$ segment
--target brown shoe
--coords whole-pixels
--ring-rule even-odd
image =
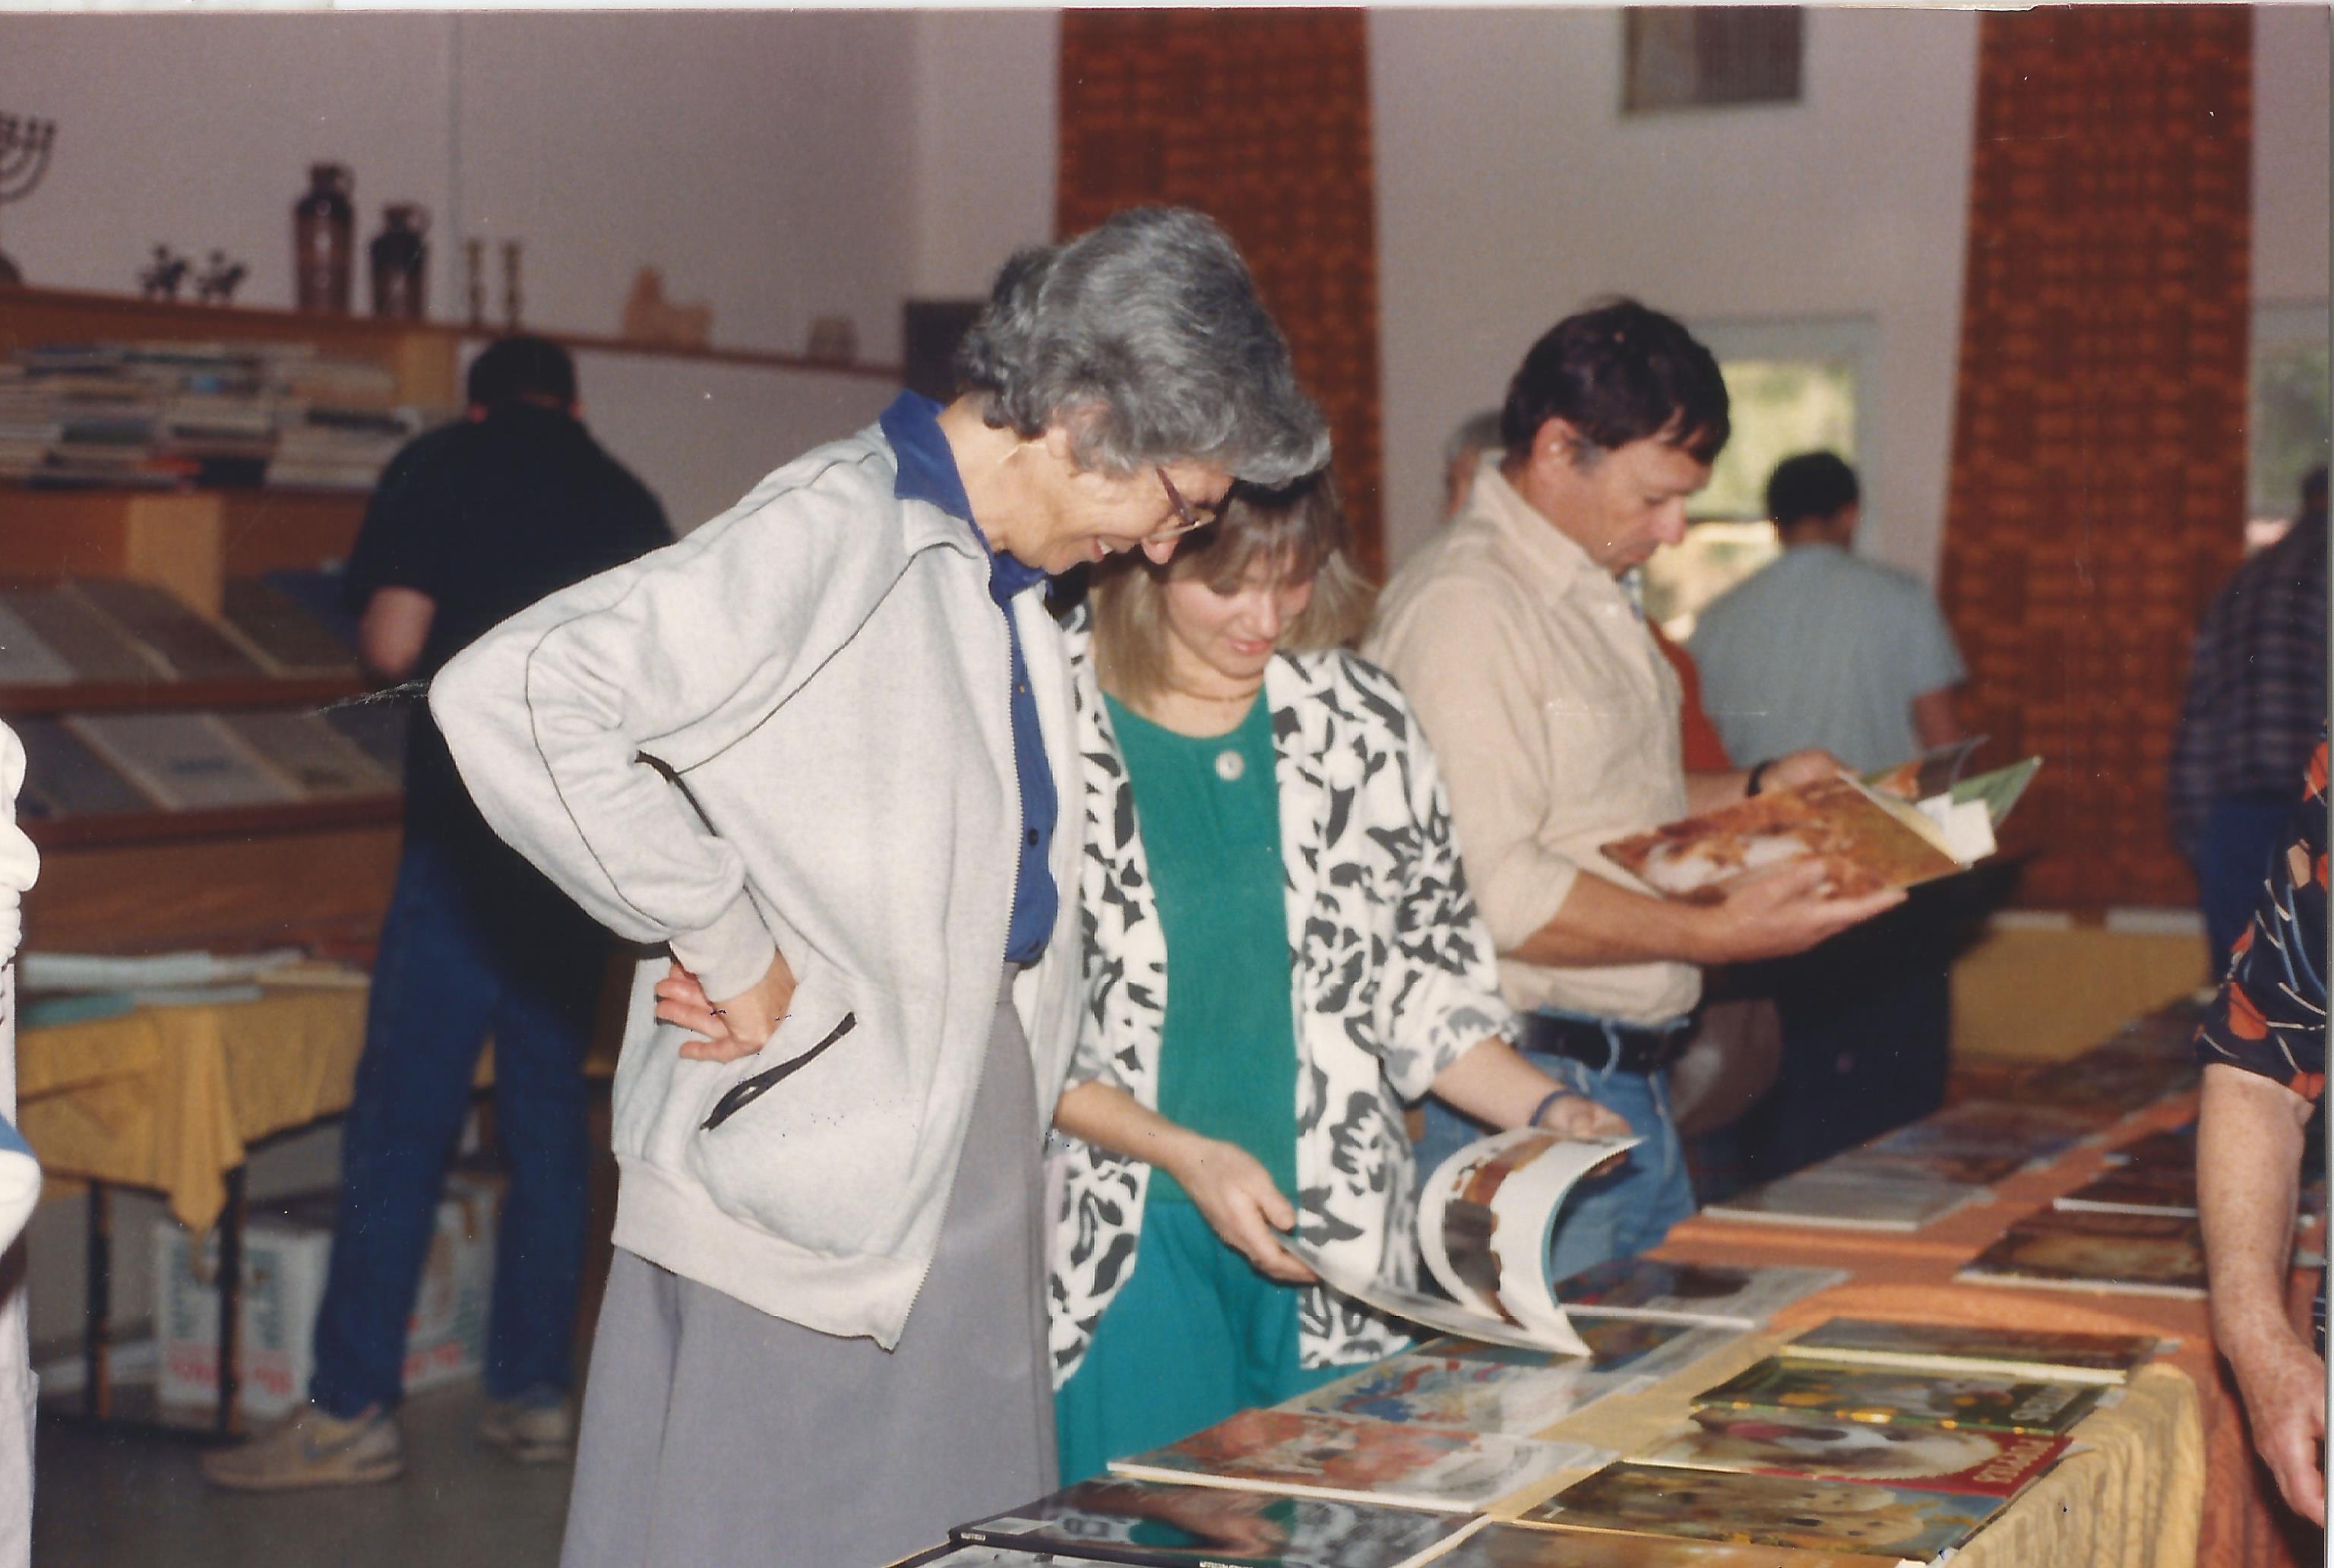
[[[202,1457],[199,1468],[211,1485],[238,1491],[272,1491],[384,1482],[397,1477],[403,1469],[401,1434],[395,1417],[374,1406],[348,1420],[336,1418],[312,1405],[305,1405],[275,1427],[235,1448],[216,1450]]]

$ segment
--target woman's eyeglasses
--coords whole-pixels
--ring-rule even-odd
[[[1144,536],[1144,543],[1153,543],[1178,538],[1216,522],[1220,515],[1221,503],[1213,503],[1196,507],[1187,501],[1172,481],[1162,466],[1153,468],[1168,496],[1178,519]]]

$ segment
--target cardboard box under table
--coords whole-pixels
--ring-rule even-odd
[[[284,1415],[304,1400],[313,1368],[313,1329],[324,1288],[333,1242],[335,1195],[320,1192],[256,1208],[244,1228],[237,1392],[239,1413],[247,1420]],[[402,1381],[410,1393],[477,1374],[482,1363],[491,1301],[495,1220],[499,1182],[459,1171],[449,1178],[408,1329]],[[194,1236],[166,1217],[154,1228],[159,1403],[166,1409],[215,1406],[218,1394],[220,1292],[217,1276],[217,1233],[205,1238],[198,1269]]]

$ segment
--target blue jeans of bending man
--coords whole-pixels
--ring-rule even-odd
[[[506,1399],[564,1390],[572,1384],[574,1331],[585,1250],[588,1157],[583,1063],[607,949],[605,933],[498,842],[433,837],[409,829],[371,986],[366,1039],[344,1127],[342,1188],[326,1288],[315,1328],[311,1401],[340,1418],[400,1400],[408,1323],[433,1236],[444,1178],[468,1108],[475,1069],[488,1036],[495,1042],[496,1137],[506,1160],[484,1382],[489,1396]]]
[[[1551,1277],[1560,1280],[1606,1259],[1635,1255],[1659,1245],[1673,1226],[1696,1210],[1693,1188],[1670,1110],[1666,1069],[1649,1073],[1626,1073],[1615,1065],[1617,1048],[1602,1066],[1527,1047],[1519,1053],[1558,1082],[1625,1118],[1643,1141],[1629,1152],[1618,1171],[1578,1183],[1559,1212],[1550,1247]],[[1424,1127],[1415,1151],[1420,1181],[1462,1145],[1486,1135],[1489,1130],[1429,1097],[1424,1105]],[[1548,1008],[1539,1015],[1602,1027],[1608,1021]]]

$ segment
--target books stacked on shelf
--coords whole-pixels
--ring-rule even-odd
[[[1787,1359],[1953,1373],[1974,1372],[2019,1380],[2069,1383],[2120,1384],[2164,1347],[2154,1336],[1971,1327],[1834,1317],[1779,1347],[1777,1354]]]
[[[18,806],[28,820],[62,820],[314,801],[393,797],[398,779],[317,715],[301,710],[241,710],[220,714],[191,709],[24,717],[11,722],[26,751],[26,774]]]
[[[303,799],[337,799],[380,796],[395,794],[398,786],[365,753],[312,711],[255,709],[226,711],[217,717],[278,776],[290,782]]]
[[[1967,1283],[2202,1299],[2206,1294],[2206,1279],[2199,1225],[2194,1217],[2127,1212],[2089,1212],[2051,1208],[2018,1221],[1955,1276]]]
[[[50,584],[0,587],[0,687],[188,681],[258,681],[273,677],[356,674],[355,654],[336,632],[273,580],[285,574],[229,580],[225,588],[225,621],[210,620],[160,587],[121,578],[77,578]]]
[[[0,476],[43,487],[169,487],[186,484],[227,486],[269,484],[369,489],[397,447],[434,422],[427,412],[396,404],[396,377],[384,363],[323,355],[309,344],[109,343],[31,346],[0,370]]]
[[[1577,1444],[1559,1444],[1449,1427],[1349,1418],[1284,1407],[1245,1410],[1175,1443],[1109,1464],[1112,1474],[1132,1479],[1311,1496],[1452,1513],[1473,1512],[1522,1488],[1599,1462],[1598,1452]]]

